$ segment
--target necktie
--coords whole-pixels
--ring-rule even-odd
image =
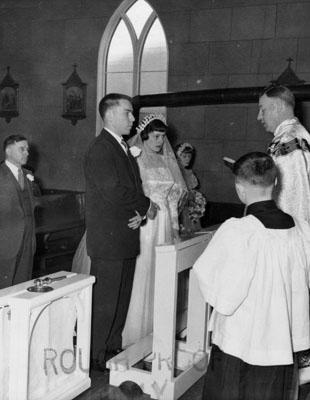
[[[123,138],[121,140],[121,144],[125,150],[127,154],[128,148],[127,144]]]
[[[24,176],[22,171],[20,167],[18,170],[18,181],[20,186],[23,191],[24,188]]]

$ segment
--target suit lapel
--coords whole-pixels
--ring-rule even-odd
[[[103,129],[102,133],[106,140],[108,140],[114,147],[118,153],[124,161],[128,166],[127,171],[128,171],[133,184],[134,184],[137,189],[138,189],[138,187],[137,183],[139,179],[138,177],[139,177],[138,167],[130,152],[129,148],[128,150],[128,154],[126,155],[120,144],[117,141],[109,132],[104,129]]]
[[[22,190],[17,180],[12,172],[7,166],[4,162],[3,164],[3,168],[9,182],[11,183],[12,189],[15,188],[17,197],[18,197],[20,205],[24,212],[25,213],[23,201],[22,196]],[[32,189],[29,183],[28,177],[27,179],[24,172],[28,172],[22,168],[22,169],[24,176],[25,188],[27,188],[29,194],[32,207],[33,209],[34,205],[32,193]]]
[[[34,209],[34,203],[33,194],[32,185],[31,181],[27,178],[27,174],[30,172],[24,169],[23,167],[22,169],[24,177],[25,186],[27,189],[31,204],[31,208]],[[18,185],[19,187],[19,184]],[[21,190],[20,191],[21,193]]]
[[[128,160],[128,156],[125,153],[121,146],[118,142],[108,131],[104,130],[103,129],[102,135],[103,133],[104,138],[110,142],[114,147],[117,152],[121,155],[124,160]]]
[[[135,184],[137,191],[139,186],[138,182],[140,182],[140,178],[138,165],[136,161],[132,155],[131,154],[129,148],[128,151],[128,157],[134,177]]]
[[[14,175],[7,165],[4,162],[3,164],[3,169],[9,183],[12,188],[12,194],[16,193],[16,195],[19,201],[20,205],[24,212],[22,197],[22,191],[20,186]]]

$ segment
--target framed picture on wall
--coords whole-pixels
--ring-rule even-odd
[[[81,87],[73,86],[66,89],[65,98],[65,112],[68,113],[82,113],[82,111],[85,115],[85,98],[83,95],[83,91]]]
[[[65,83],[62,83],[63,87],[63,112],[62,117],[71,120],[72,125],[76,125],[77,121],[86,118],[86,88],[87,84],[82,82],[76,71],[77,66],[75,63],[73,72]]]
[[[11,118],[19,116],[18,108],[19,104],[19,100],[18,96],[19,94],[18,90],[19,84],[15,82],[10,74],[10,67],[7,67],[7,73],[6,75],[0,84],[0,117],[5,118],[6,122],[10,122]]]

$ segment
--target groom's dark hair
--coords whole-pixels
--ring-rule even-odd
[[[131,97],[124,94],[116,93],[109,93],[101,99],[98,108],[101,117],[103,120],[108,109],[114,106],[119,105],[119,101],[122,100],[127,100],[132,103],[132,99]]]

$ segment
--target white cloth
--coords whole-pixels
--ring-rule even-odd
[[[76,273],[89,275],[90,273],[91,262],[90,258],[87,253],[86,242],[86,232],[85,232],[81,240],[73,258],[71,271]]]
[[[277,156],[271,153],[280,174],[276,188],[275,197],[275,201],[280,209],[297,218],[306,220],[310,223],[310,151],[295,150],[285,155],[281,155]],[[306,130],[300,123],[297,118],[283,122],[279,125],[274,133],[274,138],[271,144],[270,148],[275,150],[278,145],[289,142],[294,139],[305,139],[310,145],[310,138],[309,134]]]
[[[73,375],[79,366],[74,363],[74,354],[73,339],[77,315],[75,305],[70,297],[63,297],[52,302],[46,307],[43,310],[39,309],[32,313],[30,323],[33,327],[30,344],[29,371],[29,399],[43,399],[48,397],[48,394],[62,385]]]
[[[186,189],[184,181],[174,156],[167,161],[167,154],[165,150],[163,155],[156,153],[149,154],[143,145],[141,154],[137,159],[140,171],[144,193],[148,197],[160,207],[154,220],[147,219],[146,224],[140,228],[140,254],[137,259],[134,279],[131,298],[125,326],[123,332],[123,348],[131,345],[152,332],[153,324],[154,277],[155,270],[155,246],[165,244],[169,244],[173,243],[173,236],[172,229],[178,229],[178,204]],[[172,168],[171,163],[175,163],[175,170],[171,172]],[[179,181],[176,180],[177,174],[177,170],[179,175]]]
[[[310,343],[309,332],[309,301],[310,227],[305,221],[295,221],[296,227],[289,229],[266,229],[262,223],[251,214],[240,219],[232,218],[222,224],[203,253],[198,259],[193,267],[198,279],[203,297],[214,309],[211,319],[212,341],[224,352],[253,365],[287,365],[293,363],[292,353],[309,348]]]

